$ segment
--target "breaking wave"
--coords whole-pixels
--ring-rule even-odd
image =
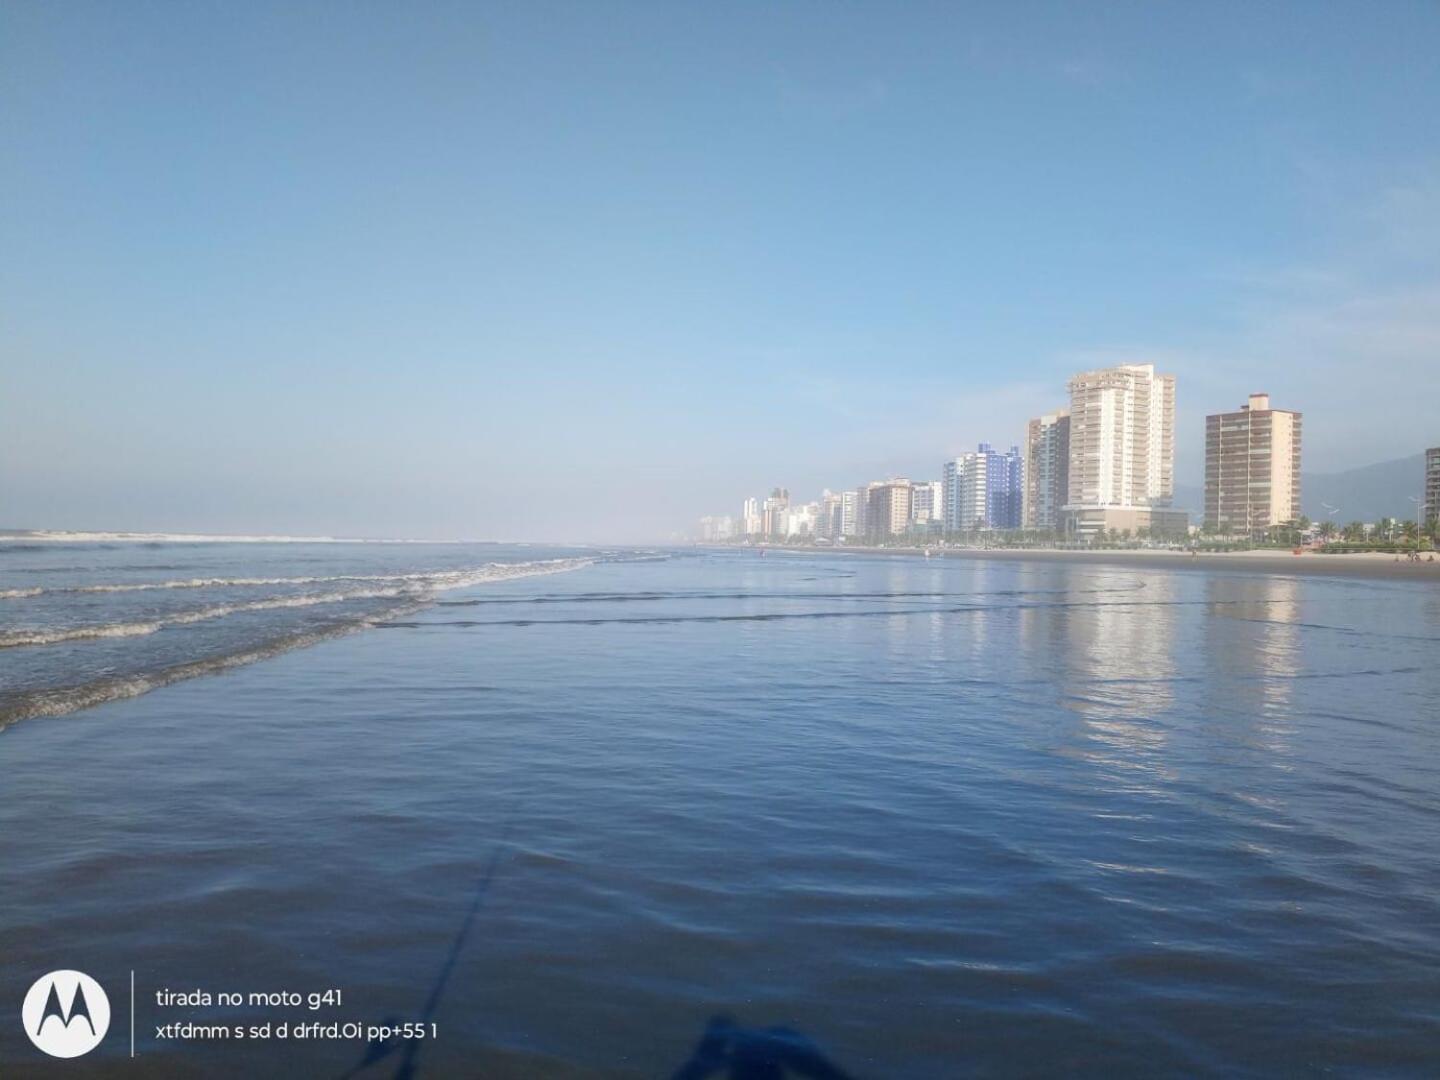
[[[0,704],[0,731],[19,720],[60,716],[107,702],[133,697],[188,679],[217,673],[273,657],[283,653],[361,630],[381,620],[401,617],[424,607],[423,602],[414,601],[365,617],[339,621],[279,636],[269,641],[231,653],[177,664],[143,673],[102,678],[73,687],[37,690],[19,694]]]
[[[480,584],[561,573],[593,565],[598,559],[582,556],[517,563],[490,563],[462,570],[385,574],[273,578],[209,578],[123,587],[79,586],[8,590],[4,596],[81,591],[137,591],[141,588],[200,588],[241,584],[284,585],[349,582],[376,582],[374,587],[351,588],[208,605],[174,613],[94,625],[22,628],[0,632],[0,649],[151,635],[168,627],[200,623],[246,612],[318,606],[371,599],[396,601],[381,610],[333,617],[319,624],[283,633],[259,644],[249,643],[223,655],[207,656],[135,673],[105,675],[76,685],[28,690],[0,698],[0,729],[26,718],[63,715],[111,700],[132,697],[186,679],[226,670],[412,614],[433,603],[438,592]]]
[[[415,590],[396,588],[277,598],[250,602],[215,605],[145,621],[59,628],[52,630],[25,630],[0,632],[0,648],[46,645],[80,640],[148,635],[168,626],[191,624],[245,612],[314,606],[356,600],[399,596]]]
[[[536,576],[579,568],[594,563],[594,559],[556,559],[522,563],[492,563],[466,570],[419,572],[395,574],[357,574],[275,577],[202,577],[155,582],[117,583],[20,588],[0,590],[0,599],[15,599],[54,594],[92,594],[211,588],[295,586],[347,582],[395,582],[412,583],[414,587],[438,591],[517,577]]]

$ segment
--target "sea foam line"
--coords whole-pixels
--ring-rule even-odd
[[[192,624],[238,613],[275,609],[307,607],[353,600],[400,596],[411,589],[368,590],[282,598],[211,606],[151,620],[50,629],[37,629],[0,632],[0,648],[48,645],[71,641],[149,635],[169,626]]]
[[[518,576],[532,576],[549,572],[558,572],[593,563],[594,559],[556,559],[517,563],[489,563],[477,568],[389,574],[350,574],[319,576],[270,577],[208,577],[170,580],[157,582],[111,583],[46,587],[29,587],[0,590],[0,599],[15,599],[54,594],[93,594],[229,587],[260,587],[371,581],[412,582],[439,590],[455,588]]]
[[[268,642],[226,655],[189,661],[148,672],[108,677],[76,686],[28,691],[0,700],[0,731],[20,720],[64,715],[110,701],[134,697],[187,679],[214,674],[365,629],[377,623],[403,617],[427,607],[433,598],[426,593],[407,592],[402,602],[388,609],[282,635]],[[448,589],[486,582],[567,572],[593,565],[596,558],[575,558],[511,564],[496,564],[470,571],[448,572]]]
[[[107,702],[134,697],[188,679],[217,673],[273,657],[282,653],[362,630],[381,618],[395,618],[415,612],[424,606],[423,602],[411,602],[362,618],[338,622],[282,636],[265,643],[230,654],[186,662],[148,672],[100,679],[79,686],[31,691],[19,694],[0,704],[0,731],[23,719],[61,716]]]
[[[519,577],[527,577],[576,569],[593,561],[572,559],[515,564],[493,564],[467,571],[451,571],[432,574],[397,575],[386,579],[403,582],[392,587],[271,598],[262,600],[214,605],[176,614],[140,621],[56,628],[34,628],[0,632],[0,648],[31,647],[77,641],[149,635],[169,626],[186,625],[246,612],[307,607],[357,600],[423,595],[433,592]]]

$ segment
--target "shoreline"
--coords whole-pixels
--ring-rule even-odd
[[[1197,553],[1162,549],[1119,550],[1013,549],[985,549],[929,548],[932,558],[1002,561],[1066,562],[1154,569],[1198,571],[1239,571],[1306,576],[1363,578],[1440,584],[1440,563],[1395,561],[1393,555],[1367,552],[1328,555],[1254,551]],[[832,548],[772,546],[699,545],[709,550],[746,551],[768,550],[776,553],[798,555],[856,554],[925,557],[926,547],[883,547],[837,546]]]

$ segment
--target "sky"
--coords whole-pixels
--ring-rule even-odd
[[[1135,4],[645,3],[97,3],[8,0],[0,6],[0,527],[636,542],[664,540],[779,484],[801,499],[891,475],[938,479],[942,460],[981,442],[1020,443],[1027,418],[1063,406],[1071,373],[1119,362],[1150,362],[1178,376],[1178,481],[1199,484],[1205,413],[1235,409],[1255,390],[1305,414],[1305,469],[1329,471],[1410,455],[1440,438],[1440,5],[1428,2]]]

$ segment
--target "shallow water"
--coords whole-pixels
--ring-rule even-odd
[[[364,1058],[355,1042],[162,1045],[153,1025],[188,1015],[151,1004],[154,989],[344,989],[346,1019],[427,1018],[439,1037],[356,1074],[666,1076],[682,1064],[717,1013],[752,1028],[786,1025],[854,1076],[1432,1074],[1440,1054],[1440,765],[1436,750],[1440,589],[1379,582],[1071,564],[727,554],[621,561],[434,592],[398,616],[379,611],[360,632],[62,717],[26,718],[0,736],[0,1000],[17,1001],[41,972],[81,967],[110,988],[119,1019],[99,1052],[66,1066],[67,1074],[340,1076]],[[0,1063],[40,1061],[14,1024],[0,1025]],[[183,636],[278,609],[174,626],[123,643]],[[21,653],[110,647],[95,640],[0,650],[0,673]],[[129,1061],[127,981],[136,971],[137,1059]],[[234,552],[230,576],[270,577],[248,552]],[[518,551],[477,561],[579,558],[586,553]],[[387,573],[436,556],[395,549]],[[11,630],[25,601],[1,601]]]

